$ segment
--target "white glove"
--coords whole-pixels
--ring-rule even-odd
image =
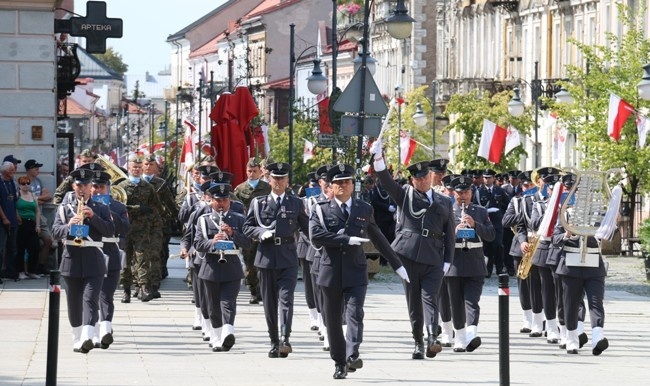
[[[261,235],[260,240],[263,241],[272,237],[274,233],[272,231],[268,230]]]
[[[367,242],[370,240],[366,238],[354,237],[356,236],[352,236],[349,238],[348,245],[361,245],[361,243]]]
[[[492,213],[499,212],[499,208],[494,208],[495,207],[491,208],[488,208],[487,211],[488,213]]]
[[[410,282],[406,269],[402,266],[395,271],[398,275],[402,279],[408,283],[410,283]]]
[[[448,262],[444,262],[443,267],[443,274],[446,274],[448,271],[450,267],[450,263]]]
[[[382,152],[383,152],[381,139],[379,138],[373,142],[369,150],[370,154],[373,154],[375,159],[383,158],[382,157]]]
[[[396,211],[396,207],[393,205],[389,205],[388,210],[388,211],[392,213]]]

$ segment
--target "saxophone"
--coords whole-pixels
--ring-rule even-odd
[[[529,247],[526,253],[524,253],[520,262],[518,266],[517,275],[520,279],[524,280],[528,278],[532,264],[532,259],[535,252],[537,248],[540,238],[535,231],[530,237],[529,235],[528,239]]]
[[[77,210],[76,214],[81,217],[81,221],[83,224],[84,215],[83,211],[84,207],[84,196],[82,195],[78,200]],[[84,245],[83,244],[83,239],[82,239],[78,236],[76,236],[73,241],[75,245],[80,246]]]

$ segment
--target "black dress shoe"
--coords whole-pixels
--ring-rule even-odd
[[[106,333],[102,338],[100,342],[100,348],[103,349],[108,349],[109,347],[114,341],[112,334],[113,333]]]
[[[467,346],[466,349],[467,352],[472,352],[478,348],[481,344],[481,338],[477,336],[478,337],[474,337]]]
[[[550,344],[556,344],[558,343],[558,339],[547,339],[547,343]]]
[[[310,329],[311,331],[315,331],[319,330],[319,327],[314,325],[315,326],[311,326]]]
[[[349,358],[348,356],[347,362],[348,372],[354,372],[358,369],[361,369],[363,366],[363,362],[361,358],[357,357],[350,356]]]
[[[597,342],[597,343],[595,347],[593,348],[592,353],[593,355],[597,356],[607,349],[609,345],[608,342],[607,338],[604,338]]]
[[[249,304],[259,304],[259,299],[258,301],[257,296],[253,295],[252,294],[249,300]]]
[[[233,346],[235,343],[235,337],[233,334],[229,334],[229,335],[225,337],[222,343],[221,349],[225,352],[229,351]]]
[[[588,338],[587,334],[583,332],[578,336],[579,340],[579,348],[581,348],[588,342]]]
[[[121,303],[130,303],[131,301],[131,296],[130,292],[126,291],[124,291],[121,301]]]
[[[442,346],[439,341],[434,338],[432,336],[428,338],[427,343],[426,357],[430,358],[434,358],[436,355],[442,351]],[[449,344],[450,348],[451,344]]]
[[[465,348],[459,347],[455,347],[454,349],[453,347],[453,352],[460,353],[462,353],[466,351]]]
[[[578,350],[577,349],[573,349],[571,350],[567,350],[567,354],[578,354]]]
[[[143,302],[148,302],[154,299],[154,292],[146,288],[142,288],[144,289],[141,289],[141,295],[140,300]]]
[[[289,342],[288,338],[283,338],[279,346],[279,357],[284,358],[288,357],[289,353],[292,353],[292,347],[290,343]]]
[[[424,343],[422,342],[416,342],[415,345],[414,350],[412,354],[412,359],[424,359]]]
[[[542,332],[531,332],[529,335],[529,337],[540,337],[542,336]]]
[[[566,344],[562,343],[561,345],[560,343],[558,347],[561,349],[566,349]]]
[[[335,365],[335,371],[333,375],[333,378],[336,379],[345,379],[347,375],[346,366],[347,365]]]
[[[522,327],[520,330],[520,333],[527,333],[527,334],[531,333],[531,329],[526,327]]]
[[[268,354],[268,357],[271,358],[278,358],[279,356],[279,345],[280,344],[277,343],[273,344],[271,349]]]

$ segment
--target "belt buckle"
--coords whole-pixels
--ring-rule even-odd
[[[429,229],[423,229],[421,235],[424,237],[428,237],[429,233]]]
[[[274,244],[277,245],[281,245],[282,243],[282,238],[280,237],[274,237]]]

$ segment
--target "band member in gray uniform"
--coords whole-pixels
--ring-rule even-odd
[[[553,244],[563,248],[556,271],[561,279],[563,290],[564,316],[567,331],[566,348],[568,354],[577,354],[580,347],[584,344],[578,326],[581,303],[586,292],[592,330],[591,338],[593,355],[599,355],[610,346],[604,335],[604,329],[605,312],[603,303],[605,288],[605,278],[607,274],[605,266],[600,250],[598,242],[595,238],[575,235],[558,223],[554,229],[553,238]],[[588,259],[598,263],[591,267],[576,265],[566,257],[568,253],[582,254],[581,244],[586,250]]]
[[[236,302],[240,287],[240,281],[244,278],[243,261],[241,257],[241,248],[248,248],[251,244],[250,239],[243,234],[242,229],[245,219],[243,215],[230,210],[230,200],[231,186],[227,184],[217,184],[206,191],[212,198],[210,204],[212,212],[201,216],[198,220],[194,243],[194,247],[199,254],[204,256],[198,275],[205,289],[204,294],[211,326],[210,335],[210,343],[214,352],[229,351],[235,342],[234,329],[234,324],[236,313]],[[236,249],[220,252],[217,246],[220,241],[232,241]],[[237,250],[236,254],[226,253]]]
[[[397,217],[396,238],[391,245],[402,261],[410,279],[410,283],[405,285],[405,291],[415,348],[412,354],[412,359],[423,359],[425,355],[423,340],[423,327],[426,326],[428,336],[425,356],[432,358],[443,349],[436,339],[438,320],[438,301],[443,275],[448,269],[453,259],[455,243],[455,225],[451,201],[447,197],[433,191],[431,187],[431,176],[429,170],[429,160],[408,166],[413,186],[407,185],[404,189],[394,181],[387,170],[382,154],[381,141],[377,139],[369,151],[375,156],[374,168],[381,183],[398,207]]]
[[[107,269],[101,241],[102,237],[112,237],[115,229],[108,206],[90,200],[92,171],[88,169],[76,169],[71,173],[75,198],[71,204],[59,205],[53,224],[52,233],[54,240],[63,240],[64,247],[60,268],[66,287],[66,293],[68,312],[68,318],[72,328],[73,342],[73,351],[86,353],[95,347],[92,341],[95,325],[98,320],[99,298],[103,282]],[[84,225],[88,227],[88,237],[70,236],[70,228],[74,225]]]
[[[309,221],[301,199],[287,194],[288,176],[292,165],[285,163],[274,163],[267,165],[271,177],[270,184],[272,189],[270,195],[253,198],[244,227],[244,232],[248,237],[260,241],[255,258],[255,266],[258,270],[264,310],[272,349],[267,353],[270,358],[286,357],[293,351],[289,339],[292,325],[295,287],[297,282],[297,257],[296,246],[297,230],[308,233]],[[280,306],[280,339],[278,335],[278,301]]]
[[[92,184],[92,196],[109,197],[108,205],[115,229],[114,235],[102,238],[104,253],[109,256],[109,261],[107,267],[107,274],[104,279],[100,295],[100,303],[99,328],[95,328],[95,335],[94,340],[95,348],[107,349],[113,341],[112,330],[112,322],[115,308],[114,303],[114,294],[119,283],[123,252],[126,246],[126,238],[131,228],[128,217],[126,206],[122,203],[110,197],[110,183],[111,177],[109,173],[102,171],[97,171],[93,173]]]
[[[503,229],[511,228],[513,234],[517,234],[518,229],[526,229],[526,225],[524,217],[525,196],[513,196],[510,201],[502,220]],[[522,309],[523,317],[522,315],[523,323],[520,333],[531,333],[531,328],[533,317],[529,284],[529,279],[523,280],[517,276],[517,281],[520,305]],[[513,257],[514,263],[514,273],[518,270],[523,254],[520,241],[518,237],[513,237],[509,251],[509,254]],[[524,193],[533,187],[531,180],[531,171],[520,172],[516,179],[521,181],[521,187]]]
[[[371,240],[376,248],[387,260],[391,266],[404,280],[408,281],[408,276],[404,267],[375,222],[372,208],[368,203],[352,198],[354,187],[353,181],[355,173],[353,166],[340,164],[332,167],[327,171],[327,179],[331,181],[334,198],[317,202],[310,213],[310,228],[311,240],[315,245],[323,247],[319,274],[317,281],[323,292],[323,311],[330,343],[330,355],[335,363],[334,379],[346,378],[348,371],[352,372],[364,366],[359,354],[359,347],[363,340],[363,332],[364,304],[368,285],[367,263],[362,243]],[[347,336],[343,337],[342,324],[344,308],[347,325]]]
[[[447,280],[444,276],[440,290],[438,302],[440,318],[440,334],[438,335],[438,339],[442,347],[452,347],[454,330],[453,330],[452,315]],[[461,175],[455,174],[449,174],[444,176],[441,180],[444,188],[443,195],[448,196],[453,205],[455,201],[455,191],[450,182]]]
[[[560,334],[557,318],[557,307],[555,283],[552,272],[557,264],[553,258],[551,240],[541,236],[532,258],[532,265],[530,273],[531,286],[531,290],[540,290],[543,310],[546,321],[547,343],[552,344],[559,344]],[[547,208],[550,198],[543,201],[538,201],[534,204],[531,219],[534,229],[539,230],[541,224],[545,213],[549,208]],[[549,197],[552,193],[554,186],[562,177],[558,174],[549,174],[543,177],[544,184],[546,185]],[[551,208],[550,210],[558,211],[558,208]]]
[[[449,270],[445,276],[449,292],[452,314],[452,320],[454,328],[454,352],[471,352],[480,346],[481,340],[477,333],[480,311],[479,302],[487,272],[483,254],[483,241],[489,242],[494,239],[496,232],[489,218],[487,210],[480,206],[472,204],[471,179],[462,176],[454,179],[451,184],[455,191],[454,215],[456,220],[456,233],[465,228],[473,228],[475,232],[475,237],[467,239],[456,238],[454,259]]]

